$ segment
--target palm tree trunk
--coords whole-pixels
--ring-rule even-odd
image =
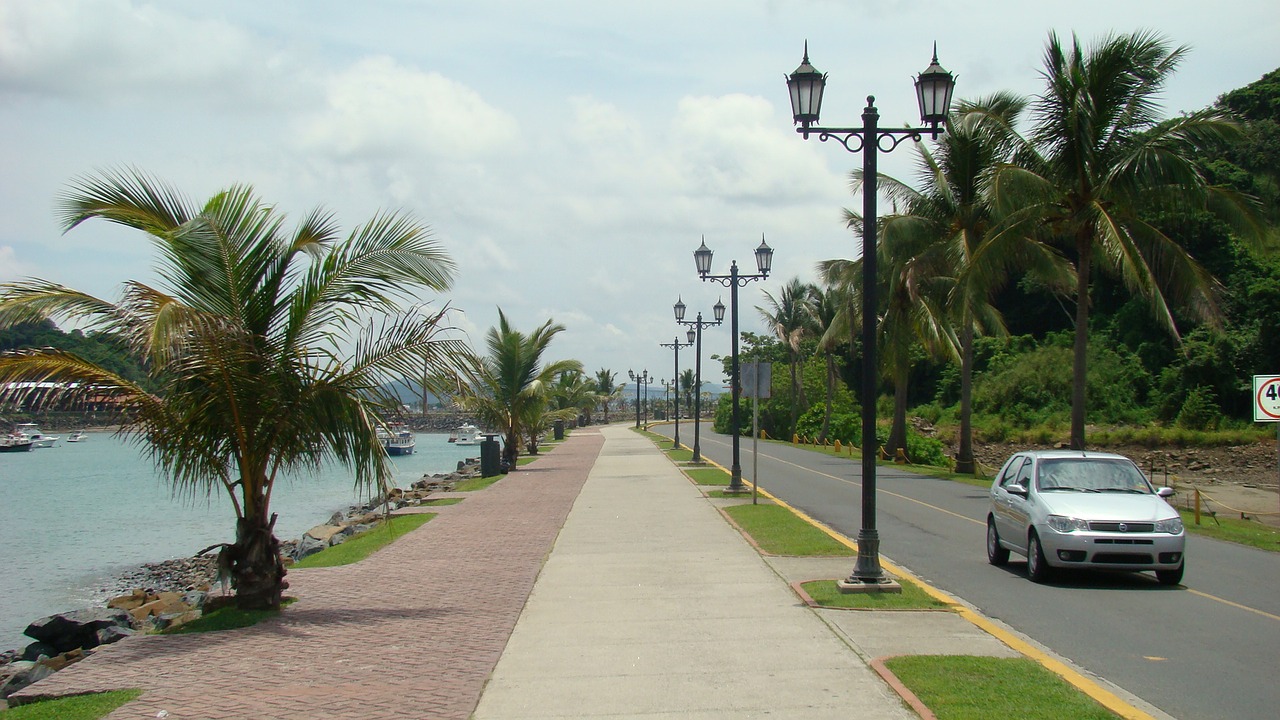
[[[826,382],[826,395],[824,419],[819,438],[819,443],[824,443],[827,439],[830,429],[830,424],[833,412],[833,399],[835,384],[835,366],[834,355],[826,351],[825,356],[827,372]]]
[[[973,342],[974,338],[972,318],[966,312],[966,317],[962,319],[961,334],[961,366],[960,428],[959,447],[957,455],[955,472],[960,473],[974,473],[977,468],[973,452],[972,411],[972,377],[974,358]]]
[[[894,387],[894,412],[891,430],[886,446],[886,452],[895,457],[899,449],[906,451],[906,413],[908,401],[908,384],[906,373],[902,373],[900,378],[895,378]]]
[[[284,580],[286,573],[280,553],[280,544],[273,534],[277,515],[272,515],[269,521],[259,514],[237,519],[235,543],[224,551],[227,555],[220,560],[230,571],[235,593],[236,606],[243,610],[279,609],[284,589],[289,586]]]
[[[1075,324],[1070,448],[1076,450],[1085,450],[1086,389],[1089,308],[1090,302],[1089,297],[1092,245],[1089,229],[1085,228],[1077,233],[1077,248],[1078,252],[1076,297],[1077,303]]]
[[[793,353],[791,360],[790,367],[791,395],[791,405],[790,428],[792,434],[796,434],[798,422],[799,406],[801,401],[800,392],[797,374],[797,359]]]

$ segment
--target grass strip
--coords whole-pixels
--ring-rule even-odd
[[[676,462],[688,462],[692,460],[693,454],[691,449],[686,448],[682,445],[681,449],[666,449],[665,451],[669,458]]]
[[[1219,516],[1216,520],[1206,512],[1201,512],[1201,525],[1195,525],[1194,511],[1179,508],[1185,529],[1189,532],[1212,538],[1236,543],[1274,552],[1280,552],[1280,530],[1254,521]]]
[[[380,521],[371,529],[352,537],[341,544],[328,547],[295,563],[294,568],[330,567],[350,564],[363,559],[407,533],[421,526],[436,516],[436,514],[422,513],[396,516],[391,516],[388,521]]]
[[[988,720],[992,718],[1018,718],[1022,720],[1117,720],[1115,715],[1056,675],[1029,659],[968,656],[921,656],[893,657],[884,664],[941,720]]]
[[[459,482],[453,487],[452,492],[472,492],[482,490],[487,488],[505,477],[505,475],[496,475],[482,478],[473,478]]]
[[[527,455],[525,456],[520,456],[517,460],[517,466],[523,466],[528,465],[534,462],[540,458],[540,455]]]
[[[743,504],[723,509],[756,543],[766,553],[790,556],[854,556],[855,552],[816,527],[806,522],[784,507],[771,504]]]
[[[928,594],[917,584],[907,579],[899,579],[902,589],[902,593],[886,592],[841,593],[835,580],[820,580],[803,583],[801,586],[816,603],[825,607],[866,609],[871,610],[917,610],[946,609],[950,607]]]
[[[97,720],[105,716],[127,703],[139,697],[143,692],[139,689],[129,689],[42,700],[17,706],[0,713],[7,720]]]
[[[683,470],[689,478],[695,483],[699,485],[726,486],[730,484],[731,477],[730,474],[718,468],[709,467],[707,468],[687,468]]]
[[[168,635],[213,632],[249,627],[269,618],[279,615],[281,611],[268,609],[254,610],[243,610],[232,605],[234,598],[228,597],[224,605],[208,611],[195,620],[171,629],[163,631],[159,634]],[[282,607],[294,602],[296,598],[285,598],[282,602]]]
[[[430,499],[422,502],[420,506],[446,506],[460,504],[464,498],[439,498],[437,499]]]

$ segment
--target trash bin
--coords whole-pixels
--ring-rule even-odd
[[[491,477],[501,474],[500,465],[500,445],[497,434],[486,434],[481,442],[481,477]]]
[[[553,436],[555,440],[564,440],[565,421],[561,419],[556,419],[553,424]]]

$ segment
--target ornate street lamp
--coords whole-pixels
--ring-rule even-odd
[[[636,383],[636,429],[641,428],[641,394],[640,385],[644,382],[646,389],[645,396],[647,402],[647,385],[650,380],[647,369],[638,374],[631,370],[628,370],[629,378]],[[647,407],[646,410],[646,420],[645,424],[647,428]]]
[[[701,312],[697,314],[697,319],[693,321],[685,321],[686,307],[679,298],[674,307],[676,320],[679,324],[691,326],[687,332],[687,338],[691,343],[695,343],[695,376],[694,409],[695,424],[694,433],[694,442],[692,450],[692,462],[701,464],[702,460],[700,449],[701,387],[702,387],[701,364],[702,350],[701,346],[702,328],[722,325],[726,307],[719,299],[713,309],[715,322],[703,321]]]
[[[745,492],[745,487],[742,483],[740,461],[740,394],[738,317],[737,288],[755,280],[765,280],[771,269],[773,250],[766,244],[762,234],[762,242],[754,252],[759,274],[751,275],[740,275],[735,260],[731,264],[729,275],[710,275],[713,252],[706,246],[704,238],[700,248],[694,252],[696,268],[702,280],[718,282],[730,288],[731,292],[730,312],[731,316],[732,350],[731,369],[732,414],[731,426],[732,442],[731,480],[726,492],[732,493]]]
[[[679,349],[682,347],[689,347],[693,344],[690,342],[681,344],[678,337],[673,339],[673,343],[660,343],[661,347],[673,348],[674,354],[674,365],[675,373],[673,381],[677,388],[674,411],[675,419],[675,426],[673,440],[673,449],[681,449],[679,431],[679,395],[678,391],[679,365]]]
[[[876,386],[877,374],[876,345],[877,315],[877,157],[880,152],[891,152],[907,138],[919,142],[925,132],[936,140],[947,120],[955,82],[953,76],[938,64],[935,44],[932,62],[917,78],[915,84],[922,122],[927,128],[879,128],[874,96],[869,96],[862,116],[863,126],[856,128],[829,128],[817,126],[827,75],[816,70],[809,62],[806,41],[802,63],[787,79],[794,119],[798,132],[806,139],[816,133],[820,142],[834,138],[849,151],[863,153],[863,304],[861,337],[863,349],[862,384],[862,522],[858,537],[858,556],[853,573],[846,583],[876,585],[886,582],[879,558],[879,538],[876,526]]]

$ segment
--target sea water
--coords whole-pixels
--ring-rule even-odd
[[[91,433],[80,443],[58,442],[55,447],[0,455],[0,650],[22,647],[32,641],[21,633],[35,618],[101,603],[100,589],[123,571],[146,563],[191,556],[212,544],[234,540],[234,510],[224,490],[196,499],[177,497],[142,448],[108,432]],[[333,513],[368,500],[368,489],[356,489],[352,471],[330,464],[314,476],[286,478],[277,482],[271,498],[271,511],[279,515],[274,534],[282,540],[298,539],[307,529],[327,521]],[[397,486],[407,487],[425,474],[452,472],[460,460],[479,456],[479,447],[450,445],[445,434],[418,434],[415,455],[391,457]]]

